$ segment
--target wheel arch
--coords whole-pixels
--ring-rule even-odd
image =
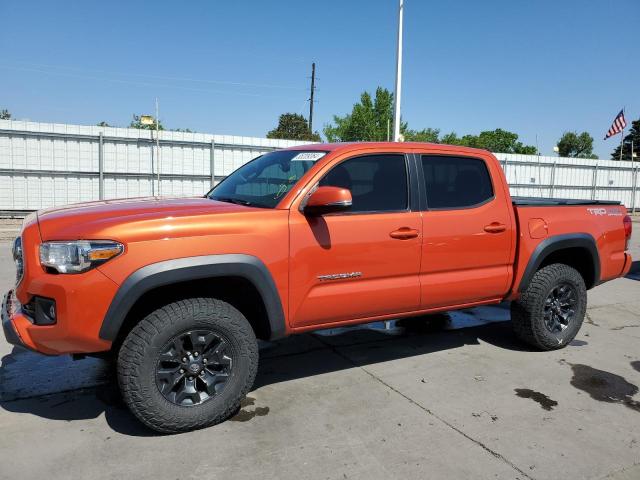
[[[540,268],[553,263],[563,263],[576,269],[584,279],[587,289],[594,288],[600,281],[600,259],[595,239],[588,233],[573,233],[549,237],[540,242],[533,252],[530,258],[518,287],[519,292],[526,290],[533,276]]]
[[[256,331],[256,336],[268,339],[276,339],[285,336],[286,330],[284,313],[276,285],[269,271],[262,261],[252,255],[236,254],[223,254],[182,258],[164,261],[148,265],[132,273],[122,284],[114,297],[102,323],[99,333],[100,338],[114,342],[120,339],[122,330],[131,320],[130,315],[141,302],[151,296],[161,296],[179,288],[183,290],[196,286],[200,288],[194,294],[201,294],[205,288],[214,296],[221,289],[226,292],[232,292],[234,286],[247,289],[242,292],[247,294],[245,300],[267,317],[264,325],[255,324],[256,319],[247,318]],[[236,303],[236,308],[243,312],[242,305]]]

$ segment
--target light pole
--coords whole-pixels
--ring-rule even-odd
[[[157,96],[155,100],[156,114],[155,122],[156,126],[156,141],[157,161],[157,165],[158,171],[157,170],[158,193],[158,197],[162,196],[161,195],[161,185],[160,181],[161,169],[160,148],[159,137],[159,104]]]
[[[157,174],[158,192],[158,196],[161,196],[160,175],[161,170],[160,155],[159,130],[159,104],[157,96],[155,100],[155,106],[156,112],[155,118],[150,115],[140,115],[140,123],[144,125],[155,125],[156,135],[156,155],[155,155],[157,166]],[[154,194],[153,163],[152,164],[151,172],[152,182],[152,195]]]
[[[401,141],[400,128],[400,121],[401,116],[400,112],[401,100],[401,89],[402,67],[402,51],[403,29],[403,0],[399,0],[398,28],[397,45],[396,79],[395,83],[394,104],[394,127],[393,140],[396,142]]]

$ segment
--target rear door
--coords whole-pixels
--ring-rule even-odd
[[[421,272],[421,308],[453,306],[499,298],[507,293],[512,270],[513,210],[504,186],[503,176],[497,163],[486,158],[469,156],[422,154],[418,162],[422,175],[423,199],[426,203],[423,220],[423,242]]]
[[[307,217],[295,207],[290,210],[290,321],[294,328],[364,319],[374,316],[416,310],[420,304],[419,270],[422,241],[422,229],[421,214],[415,200],[416,208],[411,208],[409,190],[409,165],[404,154],[372,154],[349,158],[333,166],[318,184],[348,188],[352,193],[353,205],[350,211],[323,215],[319,217]],[[412,165],[413,179],[416,170]]]

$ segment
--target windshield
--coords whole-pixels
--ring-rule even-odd
[[[324,156],[327,152],[307,151],[280,150],[265,154],[251,161],[232,173],[209,192],[207,197],[215,200],[265,208],[274,208],[285,195],[312,166],[319,159]]]

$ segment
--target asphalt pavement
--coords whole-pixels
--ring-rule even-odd
[[[507,305],[479,308],[431,320],[423,319],[303,335],[261,345],[261,364],[256,384],[236,416],[223,424],[199,431],[172,436],[158,435],[142,427],[122,404],[109,380],[107,365],[101,360],[43,356],[13,348],[0,340],[0,478],[5,479],[148,479],[426,479],[640,479],[640,270],[636,274],[600,286],[589,292],[589,307],[586,321],[576,340],[560,352],[535,352],[512,337]],[[0,245],[0,288],[10,289],[15,274],[7,245]],[[640,260],[640,242],[633,243],[634,256]]]

